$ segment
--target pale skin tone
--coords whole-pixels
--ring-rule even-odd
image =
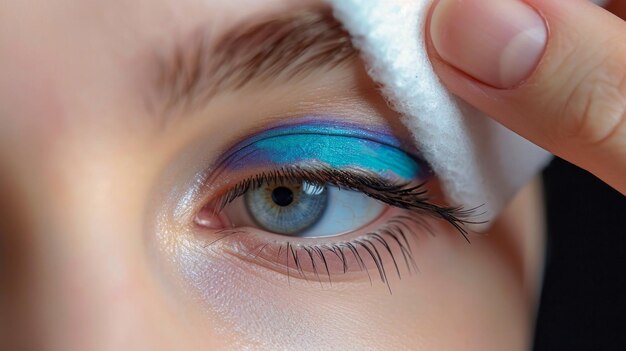
[[[212,233],[190,225],[199,204],[184,199],[196,172],[210,166],[224,148],[246,134],[271,122],[308,114],[340,116],[362,124],[385,123],[401,129],[396,113],[388,109],[357,58],[292,80],[250,84],[242,89],[224,92],[200,108],[165,121],[150,105],[156,95],[151,93],[156,67],[149,60],[208,22],[216,39],[234,25],[317,5],[315,1],[297,2],[279,0],[256,2],[156,1],[130,0],[115,2],[66,0],[54,1],[4,2],[0,5],[0,191],[0,273],[0,348],[39,350],[97,350],[322,349],[525,350],[530,344],[542,259],[543,224],[540,185],[537,180],[521,190],[486,233],[471,235],[471,246],[446,223],[431,221],[437,236],[419,235],[415,249],[418,272],[389,280],[394,293],[377,280],[370,285],[365,275],[355,275],[329,286],[296,279],[288,283],[284,274],[225,253],[226,247],[202,248]]]

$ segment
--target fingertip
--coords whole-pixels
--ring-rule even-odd
[[[429,31],[433,45],[438,54],[448,63],[487,85],[503,89],[514,87],[527,78],[537,66],[545,50],[548,34],[546,25],[542,17],[533,8],[518,0],[442,0],[435,4],[432,11]]]

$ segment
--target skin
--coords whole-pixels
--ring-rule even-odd
[[[39,350],[105,350],[312,349],[523,350],[529,348],[542,260],[543,225],[540,184],[537,180],[520,191],[487,233],[471,236],[471,246],[447,225],[433,221],[437,237],[420,236],[416,259],[420,272],[400,279],[391,278],[392,296],[385,284],[374,282],[371,286],[361,274],[327,287],[296,280],[287,285],[284,275],[225,253],[226,245],[205,251],[203,245],[214,233],[190,226],[193,212],[202,206],[202,200],[185,198],[194,174],[216,161],[222,149],[269,122],[308,114],[341,116],[356,123],[387,123],[402,132],[396,114],[389,110],[358,61],[350,61],[337,68],[286,83],[252,86],[218,96],[207,106],[164,128],[146,108],[143,94],[148,88],[152,68],[144,64],[156,45],[168,45],[202,22],[211,22],[216,34],[238,20],[287,11],[308,4],[288,1],[242,2],[150,0],[125,0],[114,2],[75,0],[54,1],[5,1],[0,4],[0,174],[0,268],[1,348]],[[460,90],[461,78],[443,73],[444,80]],[[499,115],[509,118],[503,101]]]

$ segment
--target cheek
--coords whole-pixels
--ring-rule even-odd
[[[400,301],[393,302],[385,285],[377,282],[372,285],[341,283],[331,286],[326,284],[322,287],[318,281],[293,279],[290,284],[275,272],[250,264],[244,265],[241,260],[222,257],[218,254],[207,259],[206,253],[187,247],[178,251],[184,258],[183,273],[209,314],[218,316],[225,331],[236,334],[242,344],[259,346],[269,349],[368,349],[375,345],[389,345],[401,340],[395,332],[388,333],[396,320],[392,313],[403,305]],[[381,305],[377,302],[383,297],[387,302]],[[382,321],[379,326],[372,325],[375,320]],[[389,305],[397,305],[395,309],[389,310]]]
[[[436,237],[420,236],[413,247],[418,271],[401,277],[389,276],[389,287],[377,280],[367,281],[338,281],[333,284],[320,284],[316,279],[294,279],[287,281],[282,274],[234,257],[218,249],[208,250],[191,235],[175,245],[174,256],[183,278],[205,313],[212,321],[212,327],[239,340],[240,345],[256,346],[272,349],[404,349],[413,344],[416,348],[445,350],[470,349],[472,345],[481,350],[497,349],[496,345],[525,345],[529,318],[528,308],[514,267],[502,257],[500,248],[486,237],[473,239],[471,245],[446,225],[432,222]],[[505,338],[494,334],[494,329],[504,332]]]

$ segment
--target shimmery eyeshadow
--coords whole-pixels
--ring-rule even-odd
[[[401,149],[402,143],[388,130],[381,128],[365,128],[358,125],[336,121],[305,119],[293,124],[283,125],[269,129],[254,135],[234,146],[219,162],[220,168],[234,171],[259,167],[273,167],[322,164],[337,169],[360,169],[391,178],[399,178],[409,180],[422,177],[427,174],[428,168],[416,155],[412,155]]]

